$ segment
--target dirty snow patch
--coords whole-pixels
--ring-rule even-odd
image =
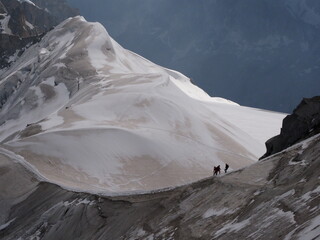
[[[237,232],[245,227],[250,224],[250,218],[238,223],[234,223],[235,221],[232,222],[227,224],[222,228],[215,233],[214,237],[219,237],[221,235],[226,233],[227,232]]]
[[[307,164],[306,160],[298,161],[293,161],[293,159],[289,161],[289,165],[294,165],[307,166]]]
[[[17,0],[21,3],[25,2],[31,5],[36,6],[32,1],[28,0]]]
[[[1,231],[8,227],[11,223],[15,221],[16,218],[13,219],[6,223],[2,225],[0,225],[0,231]]]
[[[4,19],[0,20],[0,22],[2,33],[10,35],[12,35],[12,31],[11,30],[8,26],[9,21],[10,21],[11,16],[9,15],[5,15]]]
[[[29,29],[33,30],[35,28],[31,23],[26,20],[25,19],[25,23]]]
[[[107,63],[107,57],[103,52],[103,47],[107,45],[108,45],[108,48],[112,48],[112,44],[109,36],[106,30],[99,24],[94,24],[96,25],[92,28],[90,37],[87,39],[88,45],[88,54],[90,59],[91,65],[97,69],[98,70],[104,67]]]
[[[95,201],[91,201],[86,198],[82,199],[76,199],[71,202],[68,201],[64,202],[63,203],[64,206],[68,206],[73,205],[77,206],[81,204],[92,206],[94,203],[95,205]]]
[[[232,211],[231,211],[227,208],[223,208],[219,210],[211,209],[207,210],[203,215],[202,217],[205,219],[205,218],[209,218],[213,216],[219,216],[232,213]]]
[[[316,195],[320,194],[320,186],[317,187],[317,188],[312,191],[309,192],[305,194],[301,197],[302,200],[306,202],[307,201],[308,201],[312,198],[311,194],[312,195],[318,196]]]

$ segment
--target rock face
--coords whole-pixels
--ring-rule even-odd
[[[4,34],[0,34],[0,54],[1,52],[0,61],[0,69],[6,67],[11,64],[11,62],[15,60],[15,58],[19,56],[24,52],[25,48],[37,42],[42,38],[43,34],[37,36],[33,36],[24,38],[20,38],[19,36]]]
[[[72,9],[66,5],[65,1],[62,0],[58,1],[50,1],[51,4],[46,4],[52,6],[52,9],[58,9],[55,11],[48,11],[47,7],[43,8],[36,5],[30,1],[6,0],[0,0],[0,69],[8,66],[17,56],[21,55],[25,48],[40,40],[44,34],[63,20],[68,17],[74,16],[78,14],[78,11]]]
[[[266,144],[267,151],[265,155],[261,157],[261,159],[267,157],[271,155],[279,152],[294,144],[314,135],[318,134],[320,131],[320,96],[315,96],[317,97],[303,99],[302,101],[293,112],[293,114],[289,115],[283,120],[283,124],[280,135],[274,137],[268,140]]]
[[[6,12],[5,8],[0,0],[0,14],[5,14]]]
[[[10,34],[24,38],[38,35],[48,31],[51,28],[57,24],[53,16],[51,15],[43,9],[39,8],[35,5],[31,4],[27,2],[20,2],[16,0],[1,0],[2,3],[6,10],[7,15],[9,18],[8,25],[7,25],[10,30]],[[9,34],[8,32],[5,33]]]

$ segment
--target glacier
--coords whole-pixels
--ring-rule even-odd
[[[189,78],[178,72],[161,67],[138,55],[121,47],[117,42],[112,39],[101,24],[88,22],[82,17],[68,18],[44,36],[40,42],[27,49],[21,57],[0,75],[0,110],[0,152],[7,157],[24,164],[42,180],[57,184],[67,189],[78,191],[96,192],[108,195],[130,192],[156,190],[186,184],[212,175],[212,166],[228,163],[232,170],[239,169],[254,163],[265,152],[264,142],[271,137],[278,134],[285,114],[240,106],[233,102],[225,99],[212,97],[193,84]]]

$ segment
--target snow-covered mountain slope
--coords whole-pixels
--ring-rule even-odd
[[[319,239],[320,235],[320,180],[319,176],[320,160],[320,136],[319,134],[276,155],[245,168],[220,177],[211,177],[194,183],[164,191],[158,191],[142,194],[110,197],[67,191],[55,185],[47,183],[38,183],[34,175],[17,163],[13,162],[9,157],[0,163],[0,168],[2,172],[0,176],[0,238],[4,240],[29,239],[53,240],[60,239],[79,239],[104,240],[125,239],[129,240],[164,239],[182,240],[209,239],[225,240],[234,239],[246,239],[255,240],[259,239],[312,240]],[[5,156],[0,148],[0,156]]]
[[[237,169],[255,162],[264,152],[264,142],[272,136],[278,134],[284,114],[243,107],[224,99],[211,97],[190,82],[188,78],[177,72],[163,68],[123,48],[112,39],[100,24],[86,22],[81,16],[66,20],[49,33],[37,44],[31,47],[5,72],[1,76],[0,109],[0,140],[11,156],[29,164],[47,181],[56,183],[64,187],[89,191],[118,192],[138,190],[149,190],[179,185],[211,175],[213,165],[228,163],[232,169]]]

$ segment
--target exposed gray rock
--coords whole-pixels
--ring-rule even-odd
[[[20,56],[27,47],[39,41],[43,36],[47,32],[66,18],[77,15],[78,11],[71,8],[66,5],[65,1],[54,1],[46,4],[42,3],[45,8],[47,6],[53,9],[51,12],[36,5],[30,4],[26,2],[20,2],[16,0],[0,0],[0,20],[8,17],[7,27],[10,32],[5,32],[5,26],[0,26],[0,69],[9,66],[12,61],[14,61],[14,57]],[[39,5],[42,2],[50,2],[48,1],[39,1]]]
[[[6,13],[6,9],[5,8],[1,2],[0,0],[0,14],[5,14]],[[0,19],[1,19],[1,18],[0,17]]]
[[[39,35],[46,32],[59,23],[46,11],[26,2],[20,2],[16,0],[0,0],[5,7],[10,18],[8,23],[8,27],[9,27],[13,35],[18,36],[22,38]]]
[[[0,34],[0,68],[1,69],[8,66],[11,62],[15,60],[13,56],[19,57],[24,52],[27,47],[39,41],[43,36],[43,35],[27,37],[25,38],[21,38],[18,36],[11,35],[5,34]]]
[[[279,152],[294,144],[307,138],[315,135],[320,133],[320,95],[312,98],[304,98],[302,101],[293,112],[293,114],[289,115],[283,120],[283,124],[280,135],[274,137],[270,139],[266,142],[266,146],[267,150],[266,154],[261,157],[261,159],[267,157],[271,155]]]

